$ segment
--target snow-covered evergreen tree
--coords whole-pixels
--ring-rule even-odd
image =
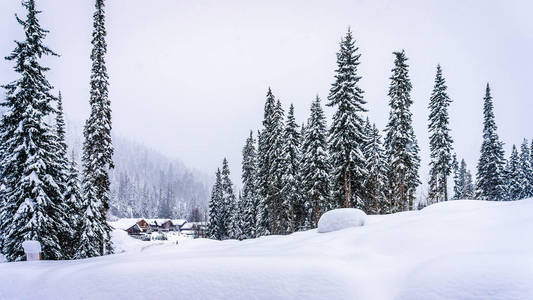
[[[0,230],[3,234],[2,251],[9,261],[19,261],[25,258],[21,243],[27,240],[36,240],[41,242],[43,259],[61,259],[65,257],[59,238],[59,234],[66,218],[64,210],[62,193],[60,185],[63,179],[57,151],[60,147],[57,142],[57,137],[52,127],[47,121],[55,111],[50,103],[56,99],[51,93],[52,87],[44,74],[50,69],[41,65],[41,58],[56,54],[42,43],[48,32],[41,27],[37,17],[40,12],[36,9],[34,0],[26,0],[21,3],[27,11],[27,17],[23,20],[17,16],[17,20],[24,29],[25,35],[24,40],[16,42],[16,47],[6,59],[15,63],[14,71],[20,75],[18,79],[4,86],[6,93],[6,98],[2,105],[6,110],[0,122],[0,143],[2,147],[2,157],[0,157],[0,175],[4,186],[2,194],[4,204],[0,208]]]
[[[296,199],[296,201],[293,205],[294,217],[294,230],[297,231],[305,229],[305,221],[307,218],[307,213],[305,209],[305,203],[306,199],[305,195],[302,195],[302,184],[303,180],[301,171],[303,155],[303,148],[305,140],[306,132],[306,127],[304,122],[300,127],[299,140],[299,148],[298,150],[300,155],[299,159],[297,179],[299,195]]]
[[[58,149],[56,150],[60,173],[59,179],[57,180],[64,200],[62,204],[64,213],[67,217],[64,221],[64,225],[60,228],[59,237],[65,258],[73,258],[77,243],[78,225],[80,217],[80,211],[79,206],[81,205],[80,188],[75,182],[68,182],[72,180],[77,180],[77,170],[75,174],[70,174],[73,172],[71,164],[67,156],[68,147],[65,138],[66,133],[61,91],[59,93],[57,101],[56,120],[56,132]],[[72,179],[71,176],[76,176],[76,178]]]
[[[520,183],[521,175],[521,169],[519,155],[517,149],[515,145],[513,145],[511,153],[506,166],[504,174],[505,178],[505,190],[506,194],[504,200],[510,201],[520,199],[522,191],[522,187]]]
[[[282,115],[276,113],[276,100],[270,88],[269,87],[265,104],[264,113],[263,127],[258,136],[258,165],[257,184],[259,195],[256,224],[256,236],[262,236],[271,234],[274,221],[276,218],[275,212],[276,206],[275,196],[279,196],[279,185],[277,185],[276,174],[272,173],[277,169],[273,166],[280,162],[281,157],[274,156],[279,150],[274,148],[278,143],[280,128],[279,124],[282,120]]]
[[[223,199],[222,182],[222,178],[220,169],[217,169],[215,183],[212,189],[211,198],[209,202],[209,211],[208,230],[208,234],[209,238],[217,240],[222,240],[222,236],[224,221],[222,218],[223,210]]]
[[[452,157],[452,161],[453,177],[454,185],[453,189],[454,193],[452,199],[455,200],[461,199],[462,195],[461,194],[463,189],[462,185],[462,181],[460,179],[460,174],[459,163],[458,163],[456,154],[454,153]]]
[[[400,52],[394,52],[395,58],[395,65],[392,71],[391,82],[388,94],[390,98],[389,104],[391,109],[387,126],[386,125],[385,147],[387,162],[389,169],[388,176],[389,180],[387,193],[389,198],[390,212],[409,210],[413,209],[413,204],[416,190],[420,182],[418,176],[418,172],[420,161],[417,142],[412,125],[412,114],[409,109],[412,104],[410,93],[412,88],[408,73],[407,58],[403,50]]]
[[[363,182],[367,174],[365,158],[362,151],[365,140],[364,131],[364,120],[360,114],[367,110],[363,107],[366,102],[363,98],[363,91],[358,84],[361,77],[357,73],[360,55],[353,39],[350,29],[341,41],[340,50],[337,54],[337,70],[335,70],[335,81],[330,90],[328,106],[336,107],[336,111],[333,117],[333,122],[329,134],[329,143],[332,169],[331,174],[333,196],[336,207],[354,207],[363,208],[364,190]]]
[[[84,223],[82,227],[84,239],[80,240],[77,256],[81,258],[97,256],[113,253],[112,243],[110,235],[111,229],[106,221],[106,213],[109,208],[110,190],[109,169],[114,167],[112,158],[114,150],[111,138],[111,114],[110,101],[108,97],[108,78],[105,60],[105,56],[107,51],[105,23],[104,0],[96,0],[94,17],[94,28],[92,36],[92,43],[93,47],[91,55],[92,64],[90,88],[90,115],[84,126],[83,163],[83,196],[86,207],[85,212]]]
[[[454,180],[454,193],[453,200],[468,199],[473,199],[474,195],[474,190],[472,181],[472,177],[469,170],[467,169],[467,165],[464,159],[462,159],[459,167],[454,167],[455,171]],[[454,164],[456,164],[456,159],[454,154]]]
[[[524,199],[533,196],[533,186],[529,180],[530,174],[533,170],[529,160],[530,154],[530,150],[528,146],[528,142],[525,138],[522,143],[520,148],[519,165],[520,170],[519,174],[518,183],[520,186],[520,190],[517,196],[517,199]]]
[[[267,168],[268,160],[266,153],[268,146],[266,141],[264,129],[258,133],[258,147],[257,145],[258,152],[257,158],[258,162],[256,187],[258,192],[257,195],[256,223],[255,228],[255,237],[265,236],[270,234],[270,227],[269,218],[270,204],[268,196],[268,182],[267,178],[268,174]]]
[[[505,163],[503,145],[500,141],[496,132],[497,130],[493,109],[493,102],[490,90],[489,84],[487,83],[484,101],[484,120],[483,139],[480,156],[477,167],[476,199],[483,200],[502,201],[505,197],[504,169]]]
[[[334,204],[330,197],[329,182],[329,169],[330,171],[327,143],[326,120],[321,105],[320,98],[317,96],[311,107],[311,114],[307,123],[302,150],[302,158],[300,168],[302,182],[301,183],[301,192],[304,198],[305,219],[303,223],[303,229],[315,228],[321,215],[326,211],[334,207]]]
[[[242,182],[243,186],[242,191],[241,198],[243,209],[242,221],[243,225],[242,235],[243,239],[251,238],[255,237],[256,216],[258,203],[257,186],[257,159],[256,155],[255,142],[252,131],[250,131],[250,135],[247,139],[244,147],[242,151],[243,158],[242,163]]]
[[[373,124],[368,134],[369,140],[365,149],[364,150],[367,162],[366,169],[368,172],[364,185],[368,199],[365,208],[366,212],[372,214],[379,214],[388,210],[385,192],[385,184],[387,180],[386,176],[387,174],[387,167],[385,163],[385,157],[380,133],[375,124]]]
[[[440,65],[437,65],[437,70],[434,88],[430,99],[429,108],[430,112],[429,117],[430,151],[430,174],[428,199],[430,203],[435,203],[448,200],[448,177],[452,171],[452,145],[453,141],[450,134],[448,108],[451,102],[447,92],[447,88]]]
[[[284,138],[284,112],[281,103],[278,99],[272,115],[272,130],[269,139],[270,151],[268,155],[271,163],[268,180],[269,184],[269,192],[271,207],[270,217],[271,231],[272,234],[284,234],[284,227],[288,227],[287,221],[283,216],[287,217],[287,213],[284,209],[283,205],[282,192],[283,183],[282,181],[284,160],[283,147],[285,143]]]
[[[299,201],[300,193],[299,188],[298,173],[300,157],[300,132],[294,116],[294,107],[291,103],[287,117],[284,135],[284,140],[282,152],[283,157],[282,184],[281,197],[282,199],[279,219],[280,221],[280,233],[284,234],[292,232],[295,230],[294,218],[294,207]]]
[[[475,188],[473,182],[472,176],[470,170],[466,170],[465,181],[464,186],[463,197],[466,199],[474,199],[475,193]]]
[[[79,175],[79,170],[74,156],[74,152],[72,152],[69,167],[66,174],[66,188],[63,196],[65,203],[69,226],[71,231],[68,237],[67,248],[69,258],[74,258],[76,255],[75,251],[76,251],[77,240],[80,234],[81,229],[80,227],[84,213],[82,205],[83,205]]]
[[[222,227],[222,239],[233,239],[238,238],[239,234],[239,218],[237,209],[237,205],[236,196],[233,189],[233,184],[230,177],[230,171],[227,159],[224,157],[221,174],[222,178],[221,184],[222,192],[222,201],[221,218],[224,225]]]

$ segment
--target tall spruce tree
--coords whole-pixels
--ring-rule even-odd
[[[223,199],[222,182],[222,178],[220,169],[217,169],[215,183],[212,189],[211,196],[209,203],[209,211],[208,230],[208,234],[209,238],[217,240],[221,240],[224,223],[222,217]]]
[[[64,200],[62,204],[63,206],[63,210],[66,214],[65,224],[62,227],[59,233],[61,244],[65,258],[73,258],[74,256],[77,242],[76,241],[80,209],[77,209],[81,203],[81,197],[77,197],[73,197],[73,193],[80,194],[79,185],[73,185],[69,182],[72,171],[72,167],[67,156],[68,147],[65,140],[66,133],[61,91],[59,93],[57,101],[56,120],[56,132],[58,149],[56,150],[58,162],[60,169],[60,174],[58,182]],[[74,191],[75,187],[79,190]]]
[[[303,145],[301,167],[300,169],[302,182],[301,185],[301,192],[304,198],[305,219],[303,223],[303,229],[315,228],[321,215],[326,211],[334,207],[334,204],[330,197],[329,182],[329,169],[330,171],[327,142],[326,121],[321,105],[320,98],[317,96],[311,107],[311,114],[307,123]]]
[[[306,133],[306,129],[305,122],[301,124],[299,136],[300,137],[298,150],[300,155],[299,159],[297,179],[298,187],[299,191],[299,195],[296,199],[296,201],[293,206],[294,216],[294,230],[297,231],[305,229],[305,222],[307,215],[305,208],[305,195],[302,194],[303,175],[301,171],[303,160],[303,148],[305,140]]]
[[[520,182],[521,172],[519,156],[517,149],[515,145],[513,145],[511,153],[506,166],[504,174],[505,178],[505,189],[506,195],[504,199],[508,201],[514,200],[518,200],[522,191],[521,192],[521,187]]]
[[[403,50],[400,52],[394,52],[395,58],[394,67],[392,70],[391,83],[389,88],[390,106],[390,111],[388,123],[386,127],[385,145],[387,161],[389,168],[388,176],[389,180],[388,187],[389,189],[388,194],[390,206],[390,212],[403,211],[413,209],[416,189],[420,183],[418,176],[418,172],[420,161],[417,142],[412,125],[412,114],[409,109],[412,104],[410,93],[412,88],[408,73],[407,58]]]
[[[256,218],[258,201],[257,188],[257,159],[256,154],[255,143],[252,130],[246,141],[245,145],[242,151],[243,158],[242,163],[242,181],[243,185],[241,199],[243,207],[244,207],[242,219],[243,227],[243,239],[251,238],[255,237]]]
[[[271,185],[271,181],[273,177],[271,173],[273,162],[273,146],[271,143],[273,139],[272,136],[276,125],[273,117],[276,104],[275,98],[270,88],[269,87],[267,94],[264,110],[263,128],[258,135],[258,172],[257,176],[258,202],[256,225],[256,237],[267,235],[271,234],[271,220],[273,217],[273,197]]]
[[[1,250],[9,261],[19,261],[25,258],[21,243],[27,240],[36,240],[41,242],[43,259],[61,259],[65,257],[58,235],[65,224],[65,215],[61,188],[62,172],[57,151],[60,147],[54,130],[47,120],[55,111],[50,103],[56,99],[51,93],[52,87],[44,74],[50,69],[41,65],[41,59],[46,55],[57,55],[42,43],[48,32],[41,27],[37,17],[40,12],[36,10],[35,0],[26,0],[21,3],[27,11],[26,20],[16,17],[19,24],[23,27],[25,35],[24,40],[16,42],[16,47],[6,59],[15,63],[14,70],[20,75],[18,79],[4,86],[6,93],[6,99],[1,105],[6,109],[0,123],[0,143],[2,147],[2,157],[0,157],[0,168],[3,185],[2,197],[4,202],[0,210],[0,230],[3,234]]]
[[[495,121],[493,102],[490,90],[489,84],[487,83],[484,101],[484,120],[483,139],[480,156],[477,167],[476,199],[485,200],[500,201],[504,200],[505,196],[504,169],[505,163],[503,144],[499,139],[497,133],[497,127]]]
[[[236,196],[233,189],[233,184],[230,177],[230,171],[227,159],[224,157],[221,174],[222,178],[221,184],[222,192],[222,212],[221,216],[223,224],[222,229],[222,239],[233,239],[238,238],[239,234],[238,230],[239,228],[238,220],[237,205]]]
[[[364,134],[364,120],[360,114],[367,110],[363,107],[366,102],[363,98],[363,91],[358,84],[361,77],[357,74],[360,55],[353,39],[350,28],[340,44],[340,50],[337,54],[337,70],[335,70],[335,81],[331,87],[327,105],[337,109],[333,117],[333,122],[329,134],[329,151],[331,156],[333,197],[337,207],[355,207],[362,208],[365,193],[363,183],[367,174],[365,158],[362,149],[366,138]]]
[[[272,115],[272,130],[269,136],[269,144],[272,146],[268,155],[271,163],[268,180],[269,184],[269,195],[271,206],[270,216],[271,232],[273,234],[284,234],[284,228],[289,226],[286,219],[287,215],[283,205],[282,190],[283,184],[282,180],[284,160],[283,151],[283,147],[285,143],[284,138],[284,112],[281,103],[278,99]]]
[[[299,201],[299,188],[298,173],[300,158],[300,133],[294,117],[294,106],[291,104],[288,112],[284,135],[284,140],[282,152],[283,160],[282,181],[280,219],[280,234],[286,234],[295,231],[294,214],[294,208]]]
[[[369,133],[369,142],[364,150],[367,155],[367,163],[366,168],[368,171],[368,175],[366,178],[364,186],[368,196],[368,202],[365,208],[367,213],[375,214],[379,214],[388,210],[385,192],[385,184],[387,180],[386,176],[387,174],[387,167],[385,163],[385,157],[381,139],[380,133],[375,124],[373,124]]]
[[[524,199],[533,196],[533,186],[529,180],[532,171],[532,167],[529,160],[530,153],[530,149],[529,149],[527,140],[525,138],[522,143],[520,148],[519,165],[520,171],[519,169],[519,174],[518,183],[520,187],[520,190],[517,196],[517,199]]]
[[[437,65],[437,70],[434,88],[430,99],[429,108],[430,112],[429,117],[430,149],[430,169],[429,192],[428,199],[430,203],[436,203],[442,201],[448,201],[448,177],[452,171],[452,145],[453,141],[450,134],[448,108],[451,102],[447,92],[447,88],[440,65]]]
[[[114,167],[112,157],[114,151],[111,138],[111,114],[110,101],[108,97],[108,77],[105,60],[105,56],[107,51],[105,23],[104,0],[96,0],[94,17],[94,30],[92,36],[92,43],[93,47],[91,55],[92,65],[90,85],[90,115],[84,127],[83,162],[83,195],[86,207],[84,221],[82,229],[87,240],[80,240],[78,257],[91,257],[113,253],[112,243],[110,235],[111,229],[106,221],[106,213],[109,208],[110,191],[109,169]]]

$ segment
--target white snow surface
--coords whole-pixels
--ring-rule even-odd
[[[324,233],[341,230],[346,228],[362,226],[364,225],[367,216],[365,212],[359,209],[351,208],[342,208],[340,209],[336,209],[326,212],[319,220],[318,225],[317,232]]]
[[[171,241],[161,243],[137,241],[117,232],[113,235],[116,247],[127,252],[107,256],[76,261],[41,261],[8,263],[0,264],[0,300],[49,299],[313,299],[493,299],[533,299],[533,199],[512,202],[454,201],[433,205],[420,211],[407,212],[384,216],[367,216],[365,226],[318,234],[316,229],[284,236],[272,236],[242,241],[215,241],[204,239]]]

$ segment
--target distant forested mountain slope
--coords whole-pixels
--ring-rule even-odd
[[[210,180],[206,175],[188,168],[182,163],[176,160],[172,160],[156,151],[120,136],[113,135],[113,143],[115,150],[114,159],[115,167],[111,172],[111,214],[118,217],[175,218],[186,218],[190,220],[203,220],[207,211]],[[83,139],[81,127],[69,121],[67,125],[68,133],[68,144],[73,148],[75,157],[79,161]]]

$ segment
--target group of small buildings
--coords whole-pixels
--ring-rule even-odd
[[[137,237],[148,235],[154,233],[163,233],[174,232],[186,236],[194,238],[203,238],[207,236],[207,222],[188,222],[184,219],[156,219],[134,218],[125,218],[109,223],[113,229],[121,229],[127,232],[130,236]]]

